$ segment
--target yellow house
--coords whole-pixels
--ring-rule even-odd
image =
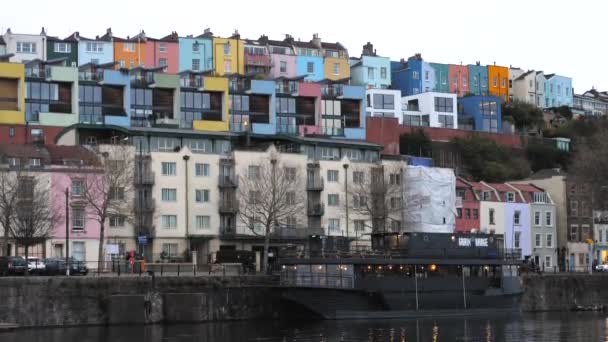
[[[244,74],[244,43],[241,39],[237,31],[229,38],[223,38],[213,37],[213,49],[214,57],[213,55],[214,68],[216,75],[221,76],[228,74]]]
[[[0,124],[25,124],[25,69],[24,64],[10,63],[0,63]]]
[[[323,50],[324,60],[324,68],[325,78],[331,80],[338,80],[348,78],[350,77],[350,68],[347,49],[339,43],[331,43],[321,42],[321,46]],[[315,34],[314,40],[319,38]]]
[[[215,110],[215,108],[221,112],[221,120],[205,120],[204,116],[202,120],[195,120],[191,123],[194,130],[205,131],[229,131],[229,92],[228,94],[229,85],[228,78],[222,77],[204,77],[203,82],[203,91],[210,94],[211,110]]]

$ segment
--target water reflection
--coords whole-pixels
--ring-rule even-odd
[[[326,321],[320,322],[234,322],[192,325],[98,327],[38,329],[0,333],[0,342],[67,342],[71,341],[94,342],[199,342],[207,341],[230,342],[242,341],[263,342],[387,342],[468,341],[472,342],[541,341],[551,342],[558,341],[608,341],[608,318],[605,314],[582,313],[578,314],[548,314],[526,315],[515,317],[484,317],[419,320]]]

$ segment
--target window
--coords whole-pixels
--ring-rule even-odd
[[[103,43],[91,42],[87,42],[86,45],[86,52],[89,53],[102,53],[103,51]],[[94,64],[98,64],[100,63],[96,63]]]
[[[111,187],[109,190],[109,199],[112,200],[124,200],[125,196],[124,191],[125,190],[124,187]]]
[[[505,79],[504,76],[501,80],[501,87],[504,88],[506,83],[505,84]]]
[[[467,219],[471,219],[471,210],[468,208],[466,208],[465,211],[465,218]]]
[[[165,58],[160,58],[158,62],[158,65],[161,66],[167,66],[167,59]]]
[[[109,218],[110,227],[124,227],[125,220],[125,216],[121,215],[111,215]]]
[[[454,110],[453,105],[453,99],[448,97],[435,97],[434,99],[435,111],[438,112],[453,113]]]
[[[553,246],[553,235],[551,234],[547,234],[546,237],[546,247],[548,248],[552,248]]]
[[[36,52],[36,43],[30,42],[17,42],[17,46],[16,47],[17,53],[28,53],[35,54]]]
[[[397,209],[401,208],[401,198],[399,197],[391,197],[390,200],[390,205],[391,209]]]
[[[161,197],[162,201],[169,202],[173,202],[177,201],[177,189],[173,188],[163,188],[161,191]]]
[[[286,200],[286,204],[291,205],[295,205],[296,203],[296,195],[294,191],[289,191],[284,195],[286,195],[285,200]]]
[[[397,174],[399,173],[395,174],[390,174],[389,177],[389,184],[394,185],[400,185],[401,183],[401,174]]]
[[[570,215],[574,217],[578,216],[578,202],[574,200],[571,200],[570,203]]]
[[[479,217],[479,213],[478,209],[474,209],[472,210],[473,212],[473,219],[478,219]]]
[[[337,194],[328,194],[328,206],[338,206],[339,204],[339,195]]]
[[[545,215],[545,225],[550,227],[551,225],[552,227],[552,212],[546,212]]]
[[[225,55],[231,55],[231,44],[229,43],[225,43],[223,48],[224,54]]]
[[[286,181],[293,182],[296,180],[296,172],[297,174],[296,168],[292,167],[285,167],[284,170],[284,176],[286,180]]]
[[[353,171],[353,183],[356,184],[363,184],[364,182],[364,172],[360,171]]]
[[[394,103],[394,96],[389,94],[374,94],[373,97],[373,108],[376,109],[393,109],[395,108]]]
[[[200,59],[192,59],[192,69],[193,71],[197,71],[200,70]]]
[[[546,255],[545,258],[545,268],[551,268],[552,266],[552,257],[548,255]]]
[[[199,189],[195,190],[195,199],[197,203],[208,203],[210,199],[210,192],[208,189],[204,189],[200,190]]]
[[[327,178],[328,182],[338,182],[339,180],[339,171],[337,170],[327,170]]]
[[[415,71],[413,71],[412,74],[412,79],[417,80],[419,79],[419,72]]]
[[[295,99],[291,98],[277,97],[276,102],[276,112],[279,113],[291,113],[295,114],[296,112],[296,106]]]
[[[511,192],[507,192],[506,195],[507,202],[515,202],[515,194]]]
[[[535,211],[534,214],[534,225],[536,226],[540,226],[541,224],[541,213],[537,211]]]
[[[333,74],[335,75],[339,75],[340,73],[340,64],[338,63],[334,63],[332,69]]]
[[[210,172],[209,169],[210,169],[210,165],[206,163],[196,163],[195,166],[195,175],[199,177],[208,177]]]
[[[394,232],[401,232],[402,222],[398,220],[394,220],[392,221],[391,222],[391,231]]]
[[[287,71],[287,62],[285,61],[280,61],[280,72],[282,73],[286,73]]]
[[[20,165],[20,159],[15,157],[12,157],[8,158],[8,163],[10,167],[16,167]]]
[[[135,43],[124,43],[123,46],[123,51],[128,52],[135,52]]]
[[[457,208],[457,218],[462,218],[462,208]]]
[[[57,42],[54,45],[54,51],[57,53],[70,53],[71,51],[71,45],[67,43]]]
[[[536,235],[535,233],[535,247],[538,248],[542,247],[542,235],[537,233]]]
[[[314,73],[314,62],[307,62],[307,73],[311,74]]]
[[[495,210],[492,208],[490,208],[489,211],[489,224],[494,225],[495,225]]]
[[[578,241],[578,226],[574,225],[573,224],[570,228],[570,241]]]
[[[197,41],[192,44],[192,52],[197,53],[199,52],[200,45]]]
[[[521,232],[514,232],[514,240],[513,247],[516,248],[520,248],[520,242]]]
[[[248,178],[251,179],[259,179],[260,175],[260,166],[254,165],[250,165],[248,168]]]
[[[227,73],[231,73],[232,71],[231,66],[232,68],[232,64],[230,60],[225,60],[224,63],[224,72]]]
[[[169,257],[176,257],[178,253],[178,244],[176,243],[163,243],[162,246],[162,252],[163,252]]]
[[[519,225],[521,224],[520,220],[521,216],[521,212],[519,211],[515,211],[514,214],[513,218],[513,222],[515,225]]]
[[[365,230],[365,221],[363,220],[355,220],[353,221],[354,225],[354,228],[356,232],[361,232]]]
[[[381,67],[380,70],[380,78],[382,79],[386,79],[387,77],[387,68],[385,67]]]
[[[10,137],[14,137],[15,135],[15,127],[9,127],[9,135]]]
[[[438,119],[439,125],[440,127],[449,128],[454,128],[454,116],[452,115],[438,115]]]
[[[71,195],[75,197],[78,197],[83,195],[84,187],[84,181],[80,180],[72,180],[71,189]]]
[[[167,48],[166,43],[160,43],[159,46],[159,52],[162,53],[166,52],[167,50]]]
[[[497,115],[497,102],[495,101],[481,101],[479,105],[480,113],[483,115]]]
[[[196,228],[199,229],[206,229],[204,230],[210,229],[210,216],[203,216],[197,215],[196,218]]]
[[[297,221],[295,217],[294,216],[290,216],[286,218],[286,226],[290,228],[295,228],[297,225]]]
[[[365,196],[357,195],[353,195],[353,207],[356,208],[365,208],[367,204],[367,197]]]
[[[161,167],[162,165],[162,175],[165,176],[175,176],[176,174],[176,163],[174,162],[162,162]]]
[[[463,87],[467,87],[467,79],[466,77],[462,77],[462,83]]]
[[[85,224],[85,213],[84,208],[72,208],[72,230],[80,230],[80,231],[84,230]]]
[[[493,78],[493,87],[497,87],[497,78],[495,75]]]
[[[30,158],[29,161],[29,166],[32,167],[40,167],[41,165],[41,159],[39,158]]]
[[[373,79],[374,77],[374,68],[372,67],[368,67],[368,79]]]
[[[485,201],[490,201],[491,199],[491,192],[489,191],[482,191],[482,200]]]
[[[338,219],[328,219],[328,229],[330,234],[332,233],[337,234],[335,233],[340,233],[340,220]]]
[[[79,261],[85,261],[86,257],[85,242],[78,241],[74,241],[73,243],[72,241],[72,248],[71,253],[74,260]]]
[[[453,79],[453,84],[456,88],[458,85],[458,78],[456,75]]]
[[[162,215],[161,218],[161,223],[163,228],[169,229],[176,228],[177,226],[177,215]]]

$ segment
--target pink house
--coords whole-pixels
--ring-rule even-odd
[[[147,38],[145,45],[144,62],[145,66],[151,68],[165,65],[167,67],[165,72],[171,74],[175,74],[179,72],[179,44],[178,40],[179,38],[177,32],[172,32],[171,34],[160,39]]]
[[[292,78],[297,77],[297,65],[296,56],[292,44],[292,38],[287,38],[284,41],[270,40],[266,36],[262,36],[258,41],[262,44],[267,45],[270,56],[270,77],[273,78],[283,77],[288,78]]]
[[[317,83],[303,82],[298,82],[298,97],[314,98],[315,106],[315,125],[303,125],[299,126],[299,135],[310,134],[321,134],[322,119],[321,116],[321,84]]]
[[[94,212],[84,199],[84,185],[93,177],[102,177],[94,170],[98,164],[95,154],[81,146],[47,146],[51,164],[47,167],[51,183],[50,194],[53,205],[53,210],[57,210],[59,219],[51,233],[51,238],[47,241],[46,250],[46,257],[65,257],[66,233],[66,213],[69,215],[68,223],[69,233],[69,255],[77,260],[90,261],[90,267],[94,267],[97,257],[99,242],[100,224],[95,218]],[[67,191],[68,210],[66,211],[66,192]]]
[[[458,94],[458,97],[462,97],[469,92],[469,74],[468,67],[464,65],[454,65],[450,64],[448,67],[448,72],[449,88],[450,92]]]

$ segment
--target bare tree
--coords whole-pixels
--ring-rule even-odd
[[[107,150],[102,152],[99,159],[100,165],[95,172],[86,173],[84,177],[83,200],[87,208],[86,212],[88,217],[98,222],[100,226],[98,257],[98,266],[99,270],[103,270],[105,229],[107,220],[113,216],[122,216],[125,221],[130,221],[133,211],[133,203],[132,199],[133,181],[135,167],[134,152],[129,146],[117,145],[107,146]]]
[[[255,234],[259,234],[254,227],[259,226],[263,227],[264,247],[263,264],[268,271],[268,253],[272,228],[289,224],[305,210],[305,194],[298,168],[285,166],[273,155],[268,159],[260,160],[258,164],[249,166],[247,176],[240,175],[238,192],[239,208],[238,214],[241,221]]]
[[[53,205],[50,200],[49,189],[50,186],[48,180],[41,179],[40,176],[20,176],[18,180],[17,201],[17,206],[10,227],[10,235],[17,245],[24,246],[26,262],[29,256],[29,251],[30,247],[43,243],[47,240],[50,235],[51,230],[61,217],[60,211],[53,209]],[[26,267],[26,276],[29,272],[28,267]]]
[[[0,224],[2,227],[4,232],[3,237],[4,256],[9,256],[10,252],[8,248],[12,222],[16,212],[18,196],[18,172],[6,168],[2,168],[0,171]]]
[[[371,223],[372,232],[377,233],[390,231],[390,225],[394,222],[401,222],[403,206],[403,173],[400,165],[376,165],[369,167],[354,165],[352,175],[348,188],[348,202],[346,205],[351,212],[356,215],[368,218]]]

